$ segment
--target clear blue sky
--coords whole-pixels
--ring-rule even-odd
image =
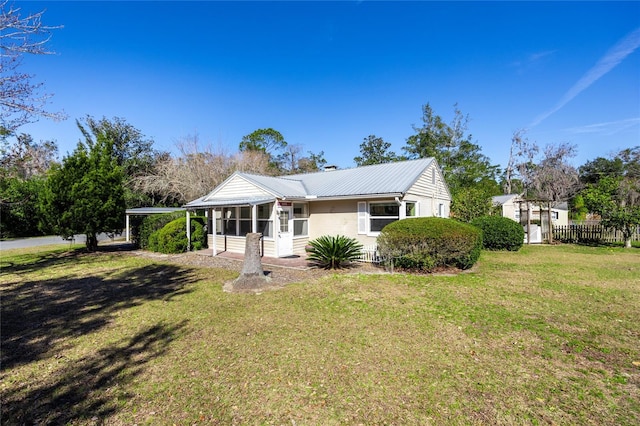
[[[540,144],[570,142],[579,146],[574,165],[640,143],[640,2],[231,2],[15,2],[25,12],[45,9],[44,23],[65,26],[55,31],[49,46],[58,54],[27,59],[22,66],[55,95],[48,109],[65,111],[70,119],[57,123],[44,119],[19,129],[39,139],[56,139],[62,155],[72,151],[81,136],[73,120],[87,116],[122,117],[155,140],[157,149],[172,150],[176,141],[197,131],[202,141],[235,151],[243,135],[269,126],[281,132],[289,143],[304,145],[305,151],[324,152],[328,163],[350,168],[364,138],[372,133],[387,140],[397,153],[420,122],[422,105],[430,103],[436,113],[448,121],[453,117],[453,104],[470,117],[469,132],[494,164],[506,165],[512,132],[528,127],[528,136]]]

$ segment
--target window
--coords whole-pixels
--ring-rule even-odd
[[[224,208],[222,217],[224,230],[224,234],[229,235],[236,235],[236,210],[235,206],[230,208]]]
[[[399,220],[400,206],[396,203],[393,202],[389,203],[369,203],[369,232],[379,232],[389,223]]]
[[[559,216],[559,213],[556,211],[552,211],[551,214],[552,220],[558,220]]]
[[[413,217],[417,216],[416,202],[406,202],[405,205],[405,216],[408,217]]]
[[[440,217],[445,217],[445,207],[443,203],[439,203],[438,206],[437,216]]]
[[[308,235],[308,204],[294,203],[293,206],[293,220],[294,236],[304,236]]]
[[[269,203],[267,204],[262,204],[257,206],[257,225],[258,227],[257,232],[262,233],[263,236],[269,238],[273,236],[273,221],[271,220],[271,216],[273,208],[273,203]]]
[[[280,212],[279,219],[280,233],[285,233],[289,232],[289,210],[285,209]]]
[[[243,206],[241,207],[230,207],[222,209],[221,225],[225,235],[240,236],[244,236],[248,233],[252,232],[252,206]]]

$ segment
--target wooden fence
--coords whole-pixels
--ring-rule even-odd
[[[623,234],[619,231],[599,225],[579,225],[557,226],[553,226],[553,236],[554,240],[570,243],[598,243],[602,242],[607,243],[620,242],[624,242]],[[632,237],[632,241],[640,241],[640,229],[637,229],[635,234]]]

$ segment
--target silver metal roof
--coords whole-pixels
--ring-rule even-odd
[[[248,206],[267,203],[275,201],[275,197],[241,197],[230,199],[213,199],[208,201],[204,201],[204,197],[199,198],[199,199],[192,201],[185,205],[186,208],[191,208],[217,207],[232,206]]]
[[[278,198],[302,199],[307,198],[330,198],[393,195],[406,193],[432,163],[434,158],[425,158],[414,160],[365,166],[349,169],[343,169],[303,174],[274,177],[237,172],[236,174],[244,178]],[[185,205],[189,208],[209,206],[240,205],[259,204],[265,202],[273,201],[274,198],[267,198],[251,199],[238,194],[238,198],[225,200],[214,199],[205,201],[206,195]]]
[[[282,179],[289,180],[300,180],[307,190],[307,195],[316,196],[320,198],[329,197],[339,197],[384,194],[406,193],[432,162],[433,158],[364,166],[350,169],[343,169],[321,172],[289,176],[283,176]]]
[[[185,208],[179,208],[157,207],[144,207],[142,208],[136,208],[126,209],[125,213],[129,215],[148,215],[155,214],[170,213],[178,211],[185,211]]]

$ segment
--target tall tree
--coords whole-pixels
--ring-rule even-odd
[[[581,192],[586,206],[590,211],[600,215],[604,226],[613,228],[622,232],[625,240],[625,247],[630,248],[632,236],[640,226],[640,146],[620,151],[613,159],[613,164],[621,163],[621,172],[616,165],[609,173],[604,172],[596,174],[597,180],[588,184],[586,189]],[[597,159],[587,164],[594,165]],[[606,164],[602,160],[597,163]]]
[[[123,220],[125,212],[125,203],[123,181],[124,175],[116,160],[115,151],[113,142],[100,134],[92,145],[88,146],[80,142],[72,154],[64,158],[61,166],[55,165],[50,174],[40,203],[41,219],[63,238],[68,238],[76,234],[85,234],[87,250],[93,251],[98,247],[97,235],[104,232],[111,233],[120,233],[123,228]]]
[[[84,119],[75,121],[84,138],[86,147],[92,148],[101,138],[110,142],[112,146],[112,153],[117,165],[121,167],[124,175],[125,196],[127,207],[131,208],[152,205],[154,200],[137,191],[133,182],[136,176],[143,174],[151,170],[156,162],[163,157],[164,154],[153,149],[153,139],[148,138],[138,129],[123,118],[117,117],[96,119],[88,114]]]
[[[288,144],[284,149],[282,154],[278,155],[276,161],[278,174],[285,174],[285,175],[301,173],[306,173],[318,171],[326,164],[323,151],[317,154],[316,154],[308,150],[308,155],[305,156],[302,152],[303,148],[301,144]]]
[[[240,152],[245,152],[250,151],[257,152],[261,152],[267,155],[270,159],[270,164],[276,174],[283,172],[280,161],[287,160],[288,155],[286,149],[288,144],[280,132],[272,128],[266,128],[264,129],[258,129],[243,137],[239,145]]]
[[[17,128],[40,117],[52,118],[57,120],[66,118],[65,113],[47,111],[46,104],[51,95],[40,93],[44,83],[34,83],[32,75],[21,70],[22,57],[26,54],[44,55],[53,53],[47,48],[47,44],[50,39],[52,30],[61,28],[43,25],[41,19],[44,11],[23,15],[20,8],[16,8],[7,1],[0,1],[0,103],[2,107],[0,111],[0,137],[5,138],[15,132]]]
[[[384,141],[384,139],[374,135],[370,135],[363,140],[363,141],[360,145],[360,156],[357,156],[353,159],[357,166],[389,163],[391,162],[400,161],[402,158],[392,151],[390,151],[391,143]]]
[[[409,137],[403,150],[407,153],[409,158],[418,158],[433,157],[438,161],[446,181],[453,195],[459,189],[479,185],[497,187],[496,179],[499,169],[498,165],[492,165],[489,158],[481,153],[480,146],[472,142],[472,136],[467,133],[469,118],[463,115],[455,104],[454,109],[454,117],[450,124],[445,123],[441,117],[435,114],[429,103],[423,106],[422,127],[414,127],[415,134]]]

